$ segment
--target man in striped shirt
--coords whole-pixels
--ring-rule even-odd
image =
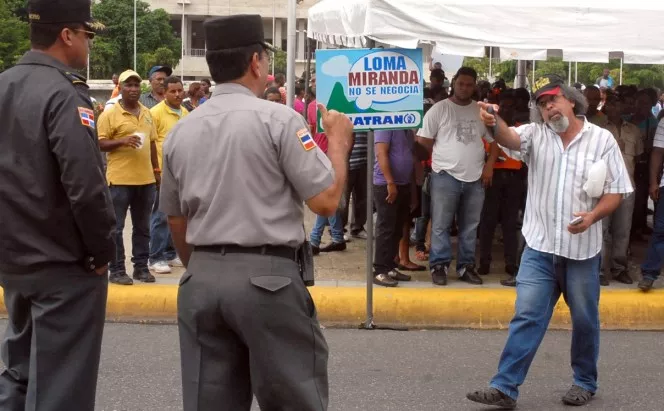
[[[528,193],[523,232],[527,243],[517,277],[517,297],[514,317],[509,325],[509,335],[495,376],[489,389],[468,393],[467,398],[476,402],[508,408],[515,408],[519,386],[523,383],[530,365],[544,336],[557,301],[562,293],[570,309],[573,329],[571,353],[574,383],[562,400],[567,405],[582,405],[590,401],[597,388],[597,362],[599,350],[599,293],[600,253],[602,245],[602,220],[616,209],[625,195],[634,191],[618,145],[611,133],[588,122],[582,115],[586,111],[587,101],[578,90],[566,86],[560,77],[552,75],[538,80],[534,86],[536,106],[533,111],[533,123],[516,128],[510,128],[498,117],[486,112],[489,105],[481,103],[481,117],[487,127],[493,127],[494,138],[511,156],[520,155],[529,168]],[[597,183],[589,181],[591,167],[600,161],[606,165],[606,174],[598,198],[591,197],[592,187],[583,187]],[[491,105],[496,112],[499,107]]]

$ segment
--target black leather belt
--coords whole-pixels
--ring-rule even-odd
[[[253,247],[244,247],[236,245],[216,245],[214,246],[195,246],[193,250],[198,251],[225,254],[255,254],[286,258],[297,262],[297,249],[292,247],[284,246],[274,246],[270,245]]]

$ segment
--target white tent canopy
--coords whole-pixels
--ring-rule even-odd
[[[404,48],[415,48],[424,43],[434,44],[437,51],[446,54],[484,57],[486,46],[500,47],[500,59],[543,60],[550,53],[561,54],[566,61],[608,61],[609,57],[624,56],[624,63],[664,64],[664,46],[659,35],[664,15],[664,2],[653,0],[624,1],[606,0],[559,0],[554,3],[545,3],[534,0],[505,0],[501,2],[481,0],[324,0],[309,9],[308,36],[323,42],[351,47],[365,47],[367,39]]]

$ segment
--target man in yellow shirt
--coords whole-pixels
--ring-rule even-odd
[[[150,216],[155,194],[155,187],[160,181],[160,171],[156,145],[157,131],[150,111],[139,102],[141,77],[135,72],[129,69],[120,75],[121,99],[103,112],[99,119],[97,127],[100,150],[108,153],[107,178],[118,224],[113,234],[116,245],[116,254],[110,265],[110,282],[127,286],[134,283],[125,270],[125,257],[123,241],[123,231],[128,208],[131,212],[133,232],[132,237],[133,255],[132,260],[134,267],[133,278],[145,282],[154,282],[155,278],[148,269],[150,233]]]
[[[164,79],[165,99],[150,109],[157,133],[157,139],[156,144],[160,169],[162,162],[162,149],[168,133],[179,120],[188,114],[187,110],[182,104],[184,93],[184,88],[181,80],[177,77],[171,76]],[[150,226],[150,247],[149,268],[159,274],[166,274],[171,272],[171,266],[182,266],[182,261],[177,257],[168,226],[166,215],[159,210],[159,198],[157,194],[153,205]]]

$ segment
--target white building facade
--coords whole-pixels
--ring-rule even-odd
[[[282,50],[287,50],[287,6],[288,0],[146,0],[150,5],[151,9],[164,9],[171,17],[171,23],[175,35],[183,40],[184,48],[184,57],[180,62],[179,66],[174,69],[174,74],[179,76],[184,72],[184,78],[188,80],[206,78],[210,75],[205,58],[205,43],[203,23],[209,17],[234,15],[239,14],[259,14],[263,17],[263,21],[266,40]],[[305,66],[305,50],[307,15],[309,8],[319,0],[304,0],[297,5],[296,64],[296,74],[302,73]]]

